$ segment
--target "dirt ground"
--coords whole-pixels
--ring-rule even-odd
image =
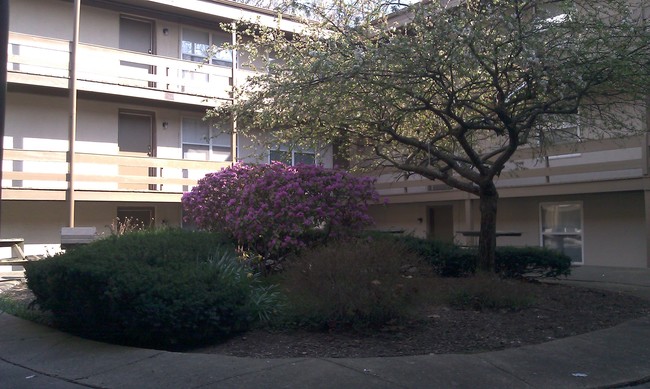
[[[255,330],[233,338],[223,344],[194,350],[199,353],[215,353],[235,356],[265,358],[310,357],[369,357],[453,353],[474,353],[542,343],[614,326],[622,322],[650,314],[650,302],[619,293],[553,284],[539,283],[536,287],[536,303],[531,307],[517,311],[498,310],[489,311],[462,310],[436,306],[422,307],[419,316],[404,324],[388,326],[376,331],[365,333]]]
[[[282,331],[254,330],[235,337],[224,343],[189,351],[196,353],[211,353],[245,357],[266,358],[311,357],[369,357],[453,353],[475,353],[541,343],[614,326],[622,322],[650,314],[650,302],[620,293],[554,284],[539,283],[533,286],[535,297],[535,305],[518,311],[455,309],[433,304],[420,306],[415,317],[410,321],[363,333],[344,331],[316,332],[301,330]],[[27,303],[34,299],[24,283],[2,283],[0,290],[4,296]]]

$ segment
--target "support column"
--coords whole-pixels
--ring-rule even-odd
[[[646,267],[650,268],[650,189],[646,189],[644,192],[645,217],[645,233],[646,255]]]
[[[469,231],[473,230],[473,225],[474,223],[472,209],[472,202],[471,198],[464,199],[464,213],[465,217],[464,224],[464,231]],[[476,245],[476,238],[468,236],[464,237],[464,244],[468,246],[472,246]]]
[[[7,78],[8,45],[9,25],[9,0],[0,0],[0,225],[2,212],[1,208],[2,202],[2,190],[1,186],[2,178],[2,167],[4,144],[5,124],[6,102]]]
[[[68,227],[74,227],[75,223],[75,192],[74,188],[75,184],[74,176],[75,158],[75,147],[77,124],[77,76],[76,72],[77,52],[79,39],[80,5],[81,0],[74,0],[74,12],[73,37],[70,46],[69,73],[69,143],[67,159],[68,167],[68,184],[67,199],[69,215],[68,216]]]
[[[235,102],[234,98],[235,90],[238,84],[238,79],[237,75],[238,71],[237,54],[237,50],[233,48],[232,51],[232,78],[231,103],[234,104]],[[232,118],[231,150],[232,158],[232,164],[237,163],[237,150],[238,152],[237,144],[238,140],[237,129],[237,123],[236,118]],[[231,43],[234,47],[237,43],[237,37],[236,22],[232,22],[231,26],[232,30],[231,35]]]

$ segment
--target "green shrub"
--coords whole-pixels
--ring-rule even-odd
[[[505,277],[512,278],[517,278],[525,276],[550,277],[566,276],[570,274],[571,258],[559,252],[539,247],[498,247],[496,254],[496,271]]]
[[[534,296],[522,281],[516,280],[505,280],[494,276],[484,275],[476,275],[457,282],[453,288],[448,292],[447,299],[447,304],[452,307],[460,309],[485,310],[504,310],[517,311],[532,306],[535,300]]]
[[[232,250],[228,248],[218,249],[222,239],[214,234],[171,230],[133,232],[117,237],[109,237],[52,258],[27,264],[26,271],[28,286],[33,292],[40,307],[52,312],[55,325],[78,334],[96,339],[138,346],[169,349],[176,349],[214,342],[246,329],[259,318],[268,317],[278,295],[272,289],[261,287],[257,278],[238,262]]]
[[[289,303],[290,316],[289,320],[299,325],[322,329],[337,327],[358,329],[380,326],[390,321],[403,318],[407,307],[415,290],[403,272],[415,271],[420,262],[417,256],[410,254],[401,244],[387,240],[354,239],[342,242],[333,242],[327,245],[303,251],[298,258],[291,261],[283,277],[283,283]]]
[[[466,248],[455,245],[451,243],[446,243],[434,240],[420,238],[409,235],[383,235],[383,238],[393,240],[399,242],[405,246],[409,251],[419,256],[422,260],[431,265],[435,273],[443,277],[456,277],[469,276],[475,272],[476,264],[476,251],[471,248]]]
[[[571,259],[564,254],[554,251],[539,247],[515,247],[505,246],[496,248],[495,271],[503,277],[509,278],[534,277],[556,277],[570,274]],[[397,236],[384,234],[378,239],[387,239],[400,242],[430,265],[437,274],[444,277],[462,277],[469,276],[475,273],[477,260],[477,251],[475,247],[462,247],[457,245],[405,235]]]

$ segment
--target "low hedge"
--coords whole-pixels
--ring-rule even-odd
[[[570,274],[571,258],[559,252],[539,247],[516,247],[505,246],[496,248],[495,271],[505,278],[536,277],[556,277]],[[439,275],[445,277],[462,277],[474,274],[477,267],[477,252],[475,247],[464,247],[448,243],[406,235],[402,236],[384,235],[384,238],[397,240],[405,245],[433,267],[434,271]]]
[[[516,278],[524,276],[551,277],[568,276],[571,271],[571,258],[562,253],[540,247],[516,247],[507,246],[503,247],[498,247],[496,251],[496,271],[505,277]]]
[[[268,310],[266,303],[272,303],[273,292],[258,285],[248,269],[239,264],[232,250],[221,246],[223,239],[212,233],[163,230],[150,232],[136,232],[100,240],[66,253],[26,265],[26,278],[39,306],[52,312],[55,325],[77,334],[95,339],[136,346],[169,349],[179,349],[218,341],[247,328]]]

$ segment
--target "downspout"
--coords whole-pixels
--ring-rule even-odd
[[[69,73],[69,149],[67,157],[68,169],[68,186],[67,199],[69,215],[68,218],[68,227],[74,227],[75,223],[75,192],[74,188],[75,184],[74,176],[75,158],[75,145],[77,125],[77,54],[79,39],[80,15],[80,4],[81,0],[74,0],[74,13],[73,36],[70,46]]]
[[[237,86],[238,79],[237,78],[237,69],[238,65],[237,60],[237,50],[234,48],[237,43],[237,29],[236,22],[233,21],[231,25],[232,29],[231,36],[231,43],[233,46],[232,53],[232,79],[231,100],[231,104],[235,104],[235,90]],[[232,118],[232,123],[231,145],[232,163],[233,165],[237,163],[237,152],[238,148],[237,145],[238,141],[237,128],[237,123],[236,118]]]
[[[0,183],[2,183],[2,167],[4,144],[6,103],[7,83],[8,42],[9,28],[9,0],[0,0]],[[0,224],[1,226],[2,205],[2,189],[0,184]]]

